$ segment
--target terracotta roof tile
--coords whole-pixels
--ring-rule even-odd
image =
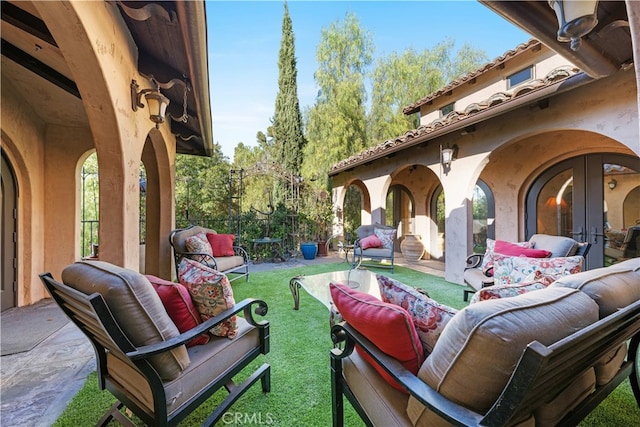
[[[522,97],[541,88],[557,84],[580,72],[578,68],[571,66],[562,66],[551,71],[543,78],[530,81],[523,85],[518,86],[510,92],[497,92],[482,102],[469,104],[463,111],[452,111],[444,117],[435,120],[428,124],[420,126],[416,129],[407,131],[401,136],[386,141],[339,162],[331,168],[331,172],[335,172],[355,166],[376,158],[393,149],[405,145],[416,139],[425,137],[432,133],[446,128],[461,120],[471,117],[495,106],[505,104]]]
[[[476,78],[480,75],[488,71],[497,67],[516,56],[526,51],[535,49],[540,47],[541,43],[535,39],[530,39],[528,42],[520,44],[515,48],[506,52],[492,61],[487,63],[477,70],[469,73],[451,82],[447,85],[439,90],[406,107],[403,108],[403,114],[411,114],[419,111],[421,106],[462,85]]]

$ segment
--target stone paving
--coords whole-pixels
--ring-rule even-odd
[[[93,348],[88,340],[73,323],[69,322],[30,351],[0,357],[0,426],[15,427],[23,426],[34,427],[49,427],[57,420],[71,400],[83,385],[88,375],[96,369]],[[344,256],[335,253],[327,257],[319,257],[314,260],[294,259],[281,263],[264,263],[251,266],[250,272],[255,272],[333,262],[344,260]],[[436,261],[424,261],[408,264],[401,256],[396,259],[396,264],[443,277],[443,263]]]

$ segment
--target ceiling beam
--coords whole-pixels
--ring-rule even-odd
[[[1,41],[1,54],[11,60],[69,93],[79,99],[82,99],[79,91],[74,81],[71,80],[57,71],[3,39]]]

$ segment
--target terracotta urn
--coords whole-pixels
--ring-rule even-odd
[[[410,234],[406,234],[403,240],[400,245],[401,251],[407,262],[411,262],[413,263],[417,262],[421,259],[423,255],[425,250],[424,245],[419,235]]]

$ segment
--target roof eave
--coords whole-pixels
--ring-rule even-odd
[[[418,136],[408,141],[400,142],[388,148],[379,149],[376,153],[368,155],[364,152],[360,159],[349,161],[348,159],[335,165],[329,172],[328,176],[334,176],[351,169],[408,149],[415,146],[464,129],[468,127],[520,108],[574,89],[594,81],[595,80],[583,72],[580,72],[554,84],[542,87],[515,98],[496,105],[470,116],[465,117],[451,124],[423,135]],[[394,143],[391,141],[382,144],[382,146]]]

